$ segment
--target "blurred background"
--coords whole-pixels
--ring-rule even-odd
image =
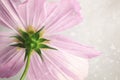
[[[102,55],[96,58],[90,60],[89,63],[90,65],[88,78],[85,80],[120,80],[120,0],[79,0],[82,9],[82,13],[84,18],[83,22],[79,25],[73,28],[68,30],[64,33],[63,34],[71,37],[83,44],[85,44],[96,47],[96,49],[100,50],[102,53]],[[19,73],[18,75],[12,78],[8,79],[0,79],[1,80],[17,80],[19,76]]]
[[[73,30],[69,30],[66,34],[67,35],[69,35],[75,39],[81,42],[82,43],[90,45],[96,47],[97,49],[102,51],[102,55],[94,59],[90,60],[90,64],[89,75],[87,79],[85,80],[120,80],[120,44],[120,0],[79,0],[80,3],[82,8],[82,12],[84,19],[83,23],[77,27],[73,28]]]

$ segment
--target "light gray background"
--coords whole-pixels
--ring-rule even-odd
[[[83,44],[87,44],[95,47],[102,52],[102,55],[97,58],[90,60],[90,64],[89,75],[87,79],[85,80],[120,80],[120,0],[79,0],[80,3],[82,8],[82,13],[84,17],[84,20],[82,24],[77,27],[70,29],[63,34],[68,35],[78,41],[82,43]],[[19,74],[18,75],[10,79],[0,79],[1,80],[18,80]]]

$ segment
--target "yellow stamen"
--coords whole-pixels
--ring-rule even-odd
[[[35,32],[35,28],[34,30],[33,26],[30,25],[29,27],[28,25],[27,32],[29,32],[32,33],[30,32],[34,33]]]
[[[45,30],[42,30],[40,33],[40,37],[43,37],[45,32]]]

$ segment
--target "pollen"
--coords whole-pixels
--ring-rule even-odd
[[[34,30],[33,25],[32,27],[31,25],[27,27],[27,32],[32,33],[30,32],[34,33],[35,32],[35,28]]]

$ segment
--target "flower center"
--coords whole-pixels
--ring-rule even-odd
[[[51,47],[47,45],[46,46],[46,42],[50,41],[50,40],[43,38],[42,35],[43,33],[42,32],[44,28],[44,27],[39,30],[35,32],[36,31],[32,28],[34,27],[29,26],[27,31],[19,30],[20,35],[13,36],[13,38],[14,38],[18,41],[16,43],[11,45],[12,46],[22,48],[26,49],[25,50],[25,54],[24,61],[26,61],[26,65],[23,73],[20,79],[20,80],[24,80],[29,68],[30,64],[30,61],[31,57],[30,59],[31,55],[32,51],[33,51],[37,52],[41,59],[43,61],[41,49],[51,49],[56,50],[56,49]],[[27,62],[26,60],[27,58]]]
[[[43,26],[40,30],[36,31],[33,29],[34,28],[30,26],[27,31],[19,30],[20,35],[13,36],[16,40],[17,38],[17,42],[16,43],[11,45],[11,46],[20,47],[18,48],[23,48],[27,51],[26,52],[25,56],[26,54],[25,58],[25,60],[27,56],[31,54],[27,54],[30,53],[32,53],[32,51],[36,51],[40,56],[42,60],[41,49],[54,49],[54,50],[56,49],[49,46],[45,44],[51,40],[46,39],[42,37],[44,27]]]

